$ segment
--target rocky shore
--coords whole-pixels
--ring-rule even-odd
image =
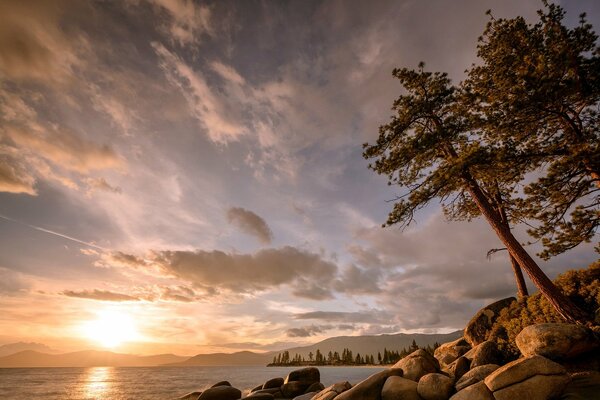
[[[259,400],[283,399],[304,400],[528,400],[591,400],[600,399],[600,337],[593,330],[579,325],[556,323],[547,323],[531,325],[523,329],[516,338],[516,344],[521,354],[519,358],[513,360],[501,351],[496,343],[490,339],[491,330],[498,313],[510,299],[506,299],[487,306],[478,312],[465,328],[463,337],[455,341],[442,344],[432,355],[420,348],[402,359],[390,368],[374,374],[363,381],[353,385],[348,382],[339,382],[325,388],[320,381],[320,373],[317,367],[307,367],[290,372],[287,377],[276,377],[256,386],[247,395],[224,380],[203,391],[193,392],[178,398],[182,400],[236,400],[240,399]]]

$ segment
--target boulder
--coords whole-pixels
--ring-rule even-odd
[[[319,392],[323,390],[324,389],[324,385],[320,382],[315,382],[308,387],[305,392],[307,393],[310,392]]]
[[[561,361],[561,365],[562,365],[570,372],[600,371],[600,349],[596,349],[596,350],[585,353],[572,358]]]
[[[345,391],[337,396],[335,400],[381,400],[381,392],[385,382],[390,376],[402,376],[403,371],[398,368],[390,368],[372,375],[366,379],[357,384],[349,390]]]
[[[469,386],[453,395],[449,400],[495,400],[493,395],[484,382],[480,382],[473,385]],[[521,400],[519,399],[512,399],[515,400]]]
[[[545,400],[556,399],[560,397],[570,380],[568,375],[565,374],[561,375],[536,375],[522,381],[493,392],[493,395],[496,400],[513,400],[517,399],[536,400]]]
[[[517,300],[513,297],[509,297],[498,301],[487,306],[478,311],[470,321],[465,329],[464,334],[465,339],[471,346],[475,346],[487,340],[492,327],[498,316],[501,310],[510,305],[513,301]]]
[[[415,381],[398,376],[392,376],[387,378],[382,388],[381,395],[382,400],[422,400],[417,391],[418,384]]]
[[[592,330],[583,326],[573,324],[557,323],[544,323],[525,327],[516,337],[516,342],[517,346],[523,355],[527,356],[536,354],[554,360],[560,360],[569,359],[594,350],[600,347],[600,342]]]
[[[241,392],[239,389],[228,386],[218,386],[207,389],[200,394],[197,400],[237,400],[241,398]]]
[[[478,366],[489,364],[501,364],[503,357],[502,353],[498,349],[496,343],[491,341],[485,341],[476,346],[464,355],[467,359],[471,360],[470,367],[471,369]]]
[[[567,386],[562,394],[561,399],[568,400],[596,400],[600,399],[600,372],[594,371],[590,371],[582,373],[576,373],[571,376],[572,380]]]
[[[308,392],[304,394],[299,396],[297,396],[292,400],[310,400],[319,392]]]
[[[279,388],[284,384],[284,379],[280,377],[276,377],[278,378],[273,378],[267,381],[262,385],[262,389]]]
[[[564,367],[559,364],[540,356],[536,355],[518,359],[497,369],[493,372],[485,379],[485,383],[490,390],[494,392],[537,375],[565,375],[566,371]]]
[[[276,398],[273,394],[264,392],[259,393],[257,392],[253,392],[255,393],[251,393],[246,397],[243,398],[245,399],[258,400],[272,400]]]
[[[251,394],[261,394],[265,393],[274,395],[280,392],[280,388],[269,388],[267,389],[261,389],[251,392]]]
[[[251,391],[251,393],[262,389],[263,387],[263,385],[259,385],[251,389],[250,393]]]
[[[461,378],[465,373],[469,371],[470,367],[470,360],[463,356],[461,356],[456,360],[444,369],[446,373],[447,372],[457,380]]]
[[[318,368],[314,367],[307,367],[290,372],[283,382],[285,384],[291,382],[307,382],[311,384],[315,382],[320,382],[320,373]]]
[[[467,387],[482,381],[494,371],[500,367],[495,364],[488,364],[486,365],[479,366],[472,369],[466,373],[456,382],[455,387],[456,391],[459,391]]]
[[[436,348],[434,352],[434,357],[439,361],[440,365],[448,365],[455,361],[458,358],[463,355],[471,349],[471,347],[465,339],[462,337],[452,342],[445,343]]]
[[[282,385],[280,389],[284,397],[290,399],[305,393],[306,389],[312,384],[311,382],[299,381],[290,381]]]
[[[396,363],[392,368],[401,368],[404,372],[403,376],[408,379],[418,382],[421,377],[429,373],[435,373],[440,371],[440,366],[437,359],[422,349],[418,349]]]
[[[336,383],[324,389],[315,396],[313,400],[330,400],[342,393],[350,389],[352,386],[348,381]]]
[[[223,380],[225,381],[220,381],[212,385],[211,388],[222,386],[231,386],[230,382]]]
[[[454,380],[451,378],[445,375],[437,373],[429,373],[420,378],[417,388],[418,395],[424,400],[447,400],[454,390]]]

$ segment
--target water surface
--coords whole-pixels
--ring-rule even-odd
[[[273,377],[283,377],[298,367],[236,367],[104,367],[82,368],[0,368],[0,399],[21,400],[39,399],[50,400],[168,400],[196,390],[202,390],[220,380],[229,380],[233,386],[243,390],[248,390]],[[383,369],[374,367],[319,367],[321,374],[321,380],[325,386],[346,380],[354,384]]]

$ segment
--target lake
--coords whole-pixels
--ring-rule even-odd
[[[0,368],[0,399],[20,400],[31,399],[58,400],[169,400],[196,390],[202,390],[221,380],[228,380],[233,386],[246,391],[271,378],[284,377],[291,371],[299,367],[264,367],[260,366],[244,367],[233,366],[229,367],[104,367],[82,368]],[[346,380],[354,384],[383,369],[378,367],[319,367],[323,384],[327,386],[337,382]]]

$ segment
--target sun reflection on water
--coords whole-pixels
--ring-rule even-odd
[[[92,368],[89,368],[84,384],[85,386],[84,391],[86,399],[105,399],[106,394],[109,392],[112,380],[113,371],[113,367],[96,367]]]

